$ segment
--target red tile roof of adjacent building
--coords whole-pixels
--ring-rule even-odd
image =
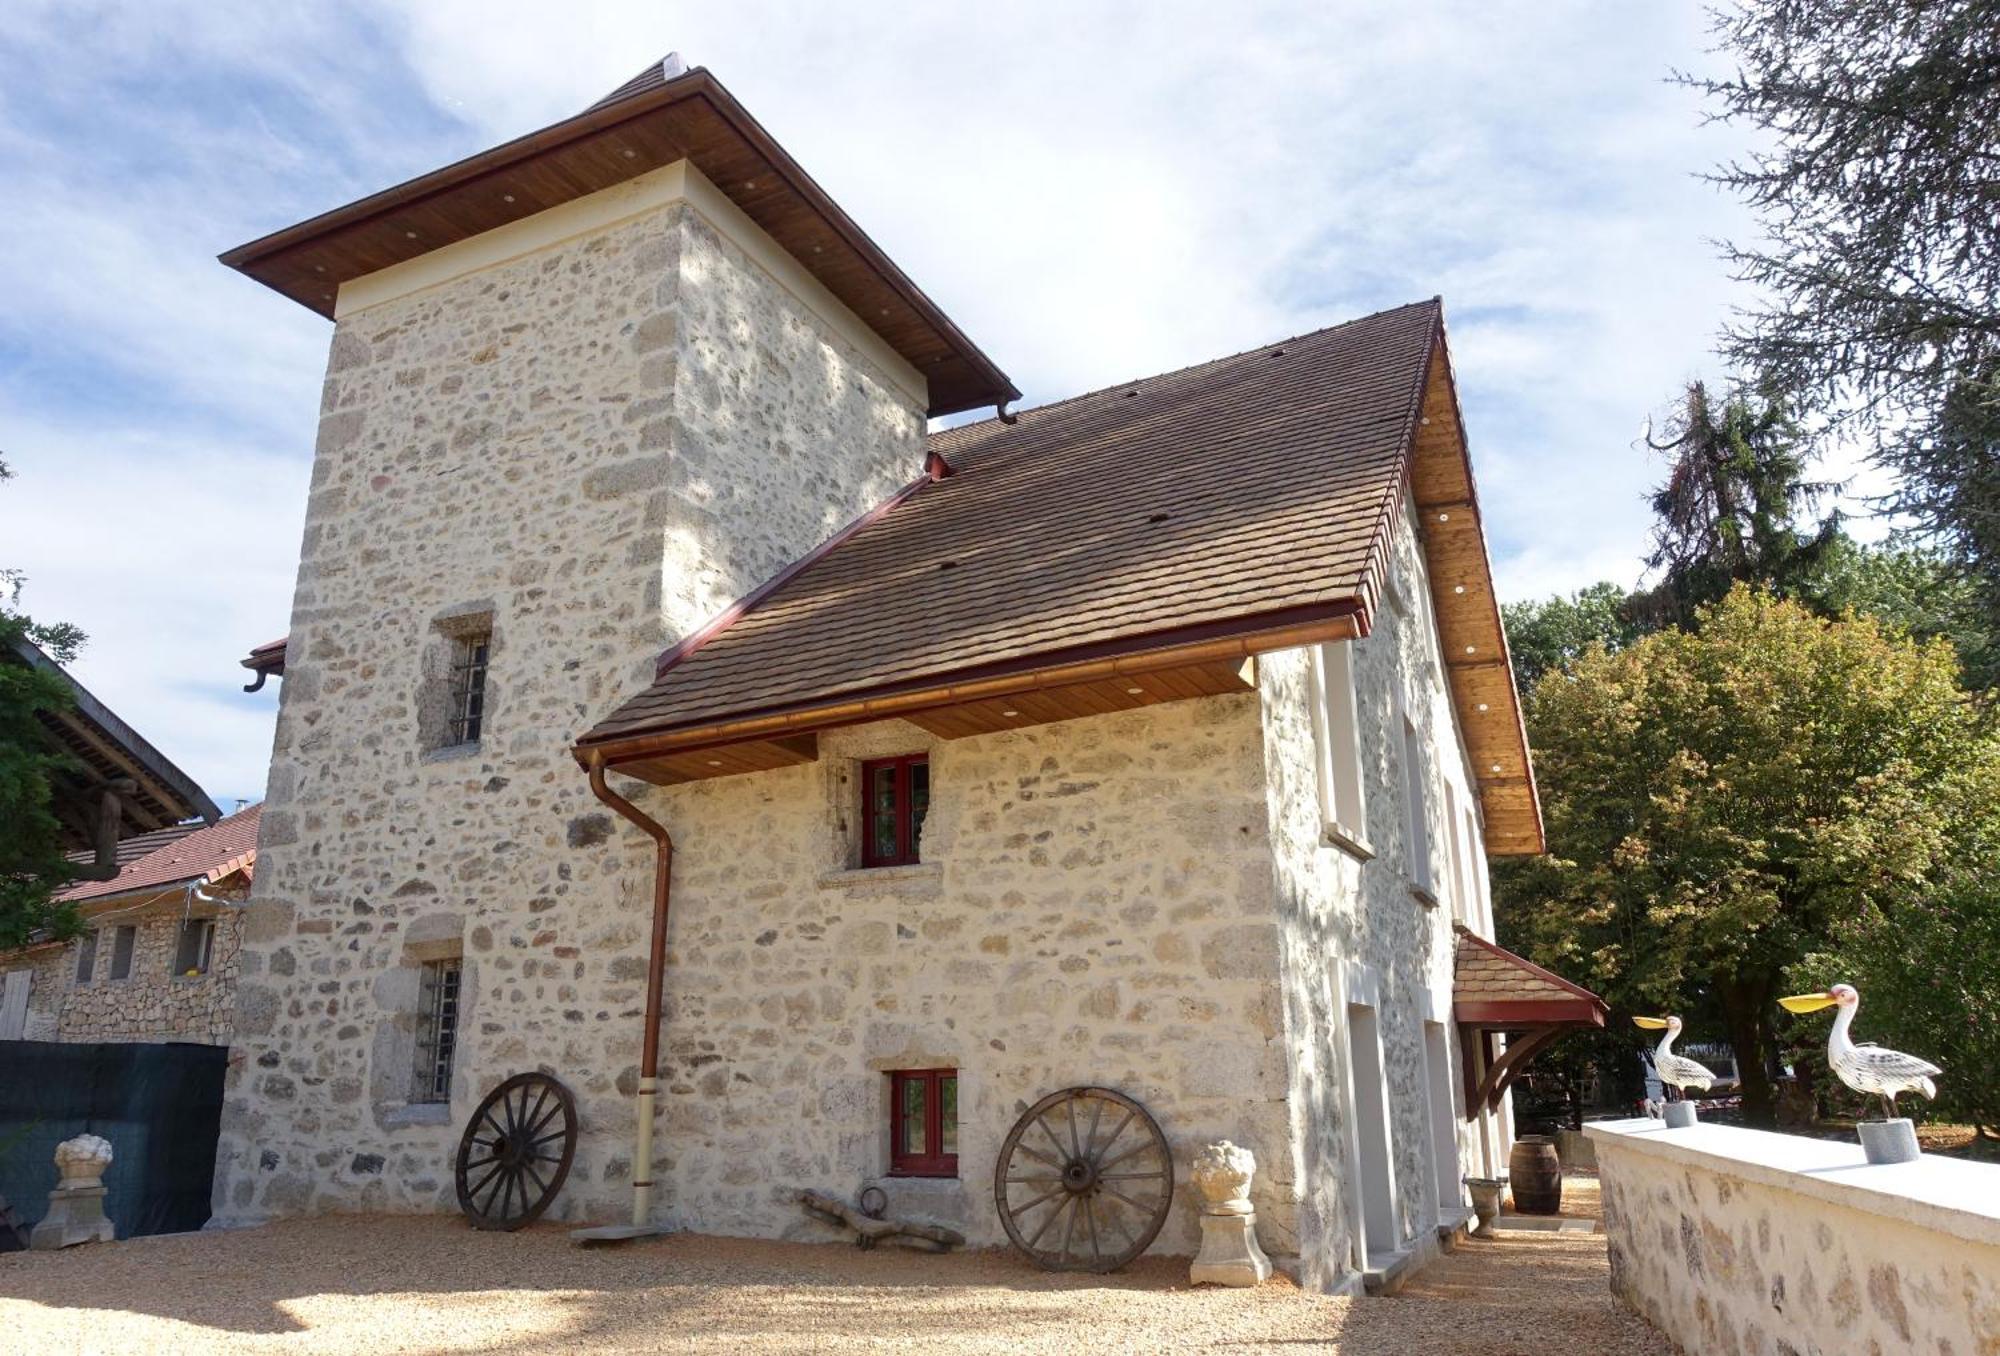
[[[107,881],[79,881],[57,895],[59,899],[72,903],[145,892],[157,892],[184,883],[212,884],[239,872],[247,878],[253,873],[261,804],[241,810],[210,825],[179,825],[136,838],[120,845],[118,877]],[[87,860],[87,855],[73,855],[73,860]]]

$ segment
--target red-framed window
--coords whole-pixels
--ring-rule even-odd
[[[866,761],[861,768],[862,796],[862,861],[865,868],[918,863],[921,834],[928,806],[929,776],[927,753]]]
[[[891,1072],[890,1111],[890,1175],[957,1177],[957,1072],[954,1068]]]

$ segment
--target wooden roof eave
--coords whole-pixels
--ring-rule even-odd
[[[1427,368],[1412,446],[1408,487],[1418,521],[1455,713],[1474,761],[1488,856],[1532,856],[1546,852],[1546,838],[1523,713],[1514,680],[1443,321],[1441,317]]]
[[[339,283],[350,279],[315,271],[309,285],[282,282],[283,265],[297,252],[342,235],[376,229],[401,238],[390,219],[398,212],[443,201],[481,184],[504,189],[506,176],[575,145],[689,100],[704,100],[728,128],[773,169],[787,192],[827,227],[838,241],[935,335],[973,376],[960,390],[945,397],[933,392],[932,417],[1020,399],[1018,388],[815,181],[709,71],[698,66],[652,89],[591,108],[580,114],[224,252],[219,260],[331,319]],[[404,258],[415,257],[452,240],[425,241],[407,248],[394,241]],[[523,196],[516,219],[544,209]],[[809,271],[818,271],[814,255],[794,253]],[[920,372],[930,375],[934,367],[906,353]],[[633,174],[659,167],[634,160]],[[465,238],[505,222],[495,221],[456,238]],[[738,202],[756,220],[756,202]],[[737,185],[717,185],[734,199]]]
[[[1074,688],[1096,681],[1251,658],[1260,653],[1367,635],[1369,619],[1359,600],[1348,598],[1242,619],[1017,659],[948,674],[904,681],[783,707],[749,711],[630,733],[578,740],[572,751],[579,765],[618,770],[666,755],[801,735],[871,721],[903,717],[1010,696]]]

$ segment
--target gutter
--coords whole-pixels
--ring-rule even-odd
[[[659,1030],[662,1018],[662,997],[669,911],[673,840],[665,828],[607,785],[603,757],[593,754],[588,767],[590,787],[599,800],[654,840],[656,848],[653,919],[649,951],[633,1169],[633,1199],[630,1225],[579,1229],[570,1234],[578,1242],[617,1241],[664,1232],[652,1222],[653,1180],[653,1140],[656,1117]]]

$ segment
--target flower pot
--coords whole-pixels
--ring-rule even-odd
[[[1506,1185],[1507,1178],[1465,1177],[1464,1181],[1470,1191],[1473,1207],[1478,1224],[1474,1232],[1479,1236],[1486,1237],[1491,1235],[1493,1223],[1501,1212],[1503,1191]]]

